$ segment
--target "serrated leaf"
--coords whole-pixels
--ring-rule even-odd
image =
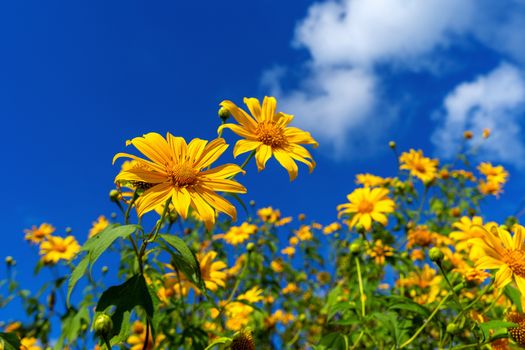
[[[201,274],[200,265],[195,254],[193,252],[182,239],[174,235],[166,234],[159,234],[159,237],[163,240],[170,246],[176,250],[180,254],[172,254],[173,262],[179,270],[180,270],[191,280],[195,281],[202,289],[203,283]]]
[[[98,234],[92,237],[86,241],[81,250],[88,252],[90,265],[92,266],[98,259],[102,254],[105,251],[109,248],[116,239],[121,238],[125,239],[138,229],[137,225],[128,225],[118,226],[112,225],[107,228]]]
[[[0,345],[3,345],[1,349],[8,350],[19,350],[21,345],[20,343],[20,339],[18,338],[17,334],[12,332],[8,333],[0,332]]]
[[[135,307],[139,306],[145,311],[148,318],[152,321],[154,312],[153,302],[143,275],[138,274],[132,277],[122,284],[117,286],[113,286],[104,291],[101,296],[96,307],[96,312],[103,312],[111,306],[115,306],[115,309],[111,317],[114,325],[112,335],[112,337],[119,335],[121,332],[122,325],[124,320],[124,315],[126,312],[130,313]]]
[[[217,339],[216,339],[205,348],[205,350],[211,350],[214,346],[223,344],[228,345],[231,343],[232,339],[227,337],[222,337]]]

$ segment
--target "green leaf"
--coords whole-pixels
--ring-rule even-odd
[[[96,312],[103,312],[111,306],[116,307],[111,317],[114,324],[112,336],[120,335],[126,311],[129,322],[129,314],[136,306],[140,306],[145,311],[148,318],[152,321],[154,312],[153,302],[143,275],[138,274],[134,276],[119,286],[113,286],[104,291],[100,298],[96,307]]]
[[[138,229],[138,225],[126,225],[120,226],[112,225],[107,228],[98,234],[92,237],[86,241],[81,250],[88,252],[90,265],[92,266],[98,259],[104,251],[108,249],[116,239],[121,238],[125,239]]]
[[[347,350],[349,347],[348,337],[346,335],[338,333],[331,333],[324,336],[321,340],[316,349],[323,350]]]
[[[507,285],[504,290],[504,294],[512,301],[512,304],[516,306],[519,312],[523,312],[521,300],[521,295],[518,289],[513,287],[509,285]]]
[[[214,346],[218,345],[223,344],[229,345],[232,341],[232,339],[227,337],[222,337],[217,339],[216,339],[204,349],[207,350],[211,350]]]
[[[389,310],[403,310],[412,312],[417,313],[425,317],[430,317],[430,311],[420,304],[419,304],[408,298],[400,296],[394,296],[396,295],[388,297],[389,303],[388,301]]]
[[[485,340],[490,338],[490,330],[495,330],[499,329],[506,328],[518,327],[518,324],[510,322],[498,320],[493,320],[491,321],[490,321],[479,324],[479,326],[483,334]]]
[[[85,273],[87,269],[89,261],[89,256],[87,255],[82,258],[82,259],[74,269],[68,282],[68,289],[66,301],[69,308],[70,304],[70,298],[73,290],[75,286],[80,279]]]
[[[8,333],[0,332],[0,345],[3,345],[2,349],[7,350],[19,350],[21,345],[20,343],[20,339],[18,338],[17,334],[12,332]]]
[[[179,269],[191,280],[197,283],[202,289],[204,284],[202,280],[200,265],[195,255],[187,245],[182,239],[174,235],[168,234],[159,234],[159,237],[163,239],[167,244],[176,250],[179,254],[172,254],[173,262],[175,266]]]

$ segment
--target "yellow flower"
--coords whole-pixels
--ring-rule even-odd
[[[223,239],[228,243],[232,245],[237,245],[240,243],[242,243],[250,238],[250,236],[256,233],[258,229],[256,225],[250,224],[245,222],[240,226],[232,226],[224,236]]]
[[[431,303],[435,301],[440,292],[440,284],[442,280],[442,275],[437,274],[436,270],[433,269],[426,263],[421,271],[413,271],[405,278],[397,280],[398,285],[406,287],[416,287],[420,290],[411,290],[410,294],[414,301],[421,304]]]
[[[233,277],[237,276],[243,266],[246,261],[246,254],[241,254],[236,260],[234,266],[233,266],[226,271],[228,277]]]
[[[295,232],[296,237],[300,240],[303,241],[311,240],[313,237],[312,230],[311,232],[311,227],[307,225],[303,225],[297,230]]]
[[[480,180],[478,184],[478,188],[481,193],[487,195],[495,195],[497,198],[502,192],[502,184],[495,181],[486,181]]]
[[[383,244],[382,240],[376,240],[374,244],[367,249],[367,253],[373,260],[374,258],[375,263],[379,265],[383,265],[385,263],[385,259],[386,257],[390,257],[394,255],[394,249],[391,247],[387,245],[383,245]]]
[[[299,238],[295,236],[294,236],[290,238],[289,241],[290,246],[294,246],[298,244],[299,242]]]
[[[414,261],[421,260],[421,261],[425,259],[425,255],[423,251],[420,249],[414,249],[410,254],[410,259]]]
[[[15,332],[20,329],[22,325],[20,321],[15,321],[17,322],[10,323],[5,326],[4,331],[6,333]]]
[[[222,271],[228,266],[222,261],[213,261],[217,256],[217,252],[213,251],[210,251],[203,255],[201,254],[198,255],[198,259],[200,263],[201,273],[202,278],[205,283],[207,289],[211,291],[216,291],[220,287],[225,287],[225,281],[227,276],[226,271]]]
[[[495,283],[498,288],[503,288],[514,280],[522,295],[525,295],[525,252],[523,238],[524,240],[523,232],[524,228],[520,225],[514,225],[512,229],[514,234],[513,236],[506,230],[493,223],[488,223],[483,230],[483,236],[472,240],[473,245],[479,246],[485,254],[475,261],[477,268],[482,270],[489,269],[487,270],[497,269],[498,271],[495,276]]]
[[[466,131],[465,130],[463,134],[465,139],[469,140],[473,138],[473,132],[469,130]]]
[[[334,222],[324,227],[323,232],[326,235],[328,235],[338,231],[342,229],[341,224],[338,223],[338,222]]]
[[[387,182],[391,180],[392,179],[386,178],[387,179],[371,174],[366,173],[364,174],[357,174],[356,177],[356,184],[362,185],[364,187],[376,187],[384,185]]]
[[[286,287],[283,288],[282,293],[285,294],[294,293],[298,291],[300,291],[299,290],[298,286],[294,283],[288,283]]]
[[[105,229],[109,225],[109,221],[104,217],[106,216],[100,215],[97,220],[92,223],[92,227],[89,232],[88,237],[89,238],[90,238],[96,235]]]
[[[215,221],[215,210],[225,213],[235,220],[236,216],[236,207],[215,192],[246,193],[246,188],[237,182],[228,178],[244,171],[236,164],[227,164],[206,170],[214,162],[218,159],[228,146],[222,138],[216,139],[210,142],[199,139],[193,139],[188,145],[183,137],[175,137],[168,132],[165,138],[156,133],[149,133],[141,137],[137,137],[126,143],[133,145],[150,160],[143,159],[127,153],[119,153],[115,155],[113,161],[121,157],[127,157],[135,160],[142,167],[135,167],[128,170],[122,170],[115,179],[116,182],[140,182],[152,185],[136,201],[137,214],[141,216],[161,205],[171,198],[177,213],[185,219],[187,218],[189,207],[195,210],[200,218],[210,227]]]
[[[414,246],[427,247],[431,245],[442,246],[452,244],[452,240],[448,237],[435,232],[430,231],[426,225],[420,225],[412,229],[408,232],[407,239],[407,248],[411,248]]]
[[[55,264],[61,259],[68,261],[72,260],[80,250],[80,246],[76,240],[74,236],[68,236],[64,238],[56,236],[49,236],[46,241],[42,242],[40,246],[40,254],[44,263]]]
[[[485,139],[489,137],[491,132],[489,128],[484,128],[482,134],[483,138]]]
[[[389,193],[389,189],[379,188],[358,188],[346,197],[350,203],[341,204],[336,208],[339,212],[338,217],[347,214],[353,214],[353,216],[349,223],[350,229],[359,223],[367,230],[370,230],[373,221],[377,221],[383,225],[387,225],[387,218],[386,214],[393,212],[395,206],[394,201],[387,197]]]
[[[473,260],[482,255],[482,250],[477,246],[473,246],[469,241],[474,238],[483,236],[482,228],[481,227],[483,224],[483,220],[481,217],[477,216],[472,217],[472,219],[464,215],[459,221],[454,223],[452,226],[458,230],[454,231],[449,234],[449,237],[453,239],[457,242],[455,246],[456,251],[460,251],[469,252],[469,258]]]
[[[253,287],[244,293],[238,296],[237,300],[244,300],[250,303],[256,303],[261,301],[265,298],[262,296],[263,290],[257,287]]]
[[[411,175],[416,177],[425,183],[432,181],[437,175],[438,160],[428,158],[423,156],[423,152],[420,150],[416,151],[412,149],[408,152],[403,152],[399,159],[401,164],[400,169],[404,169],[409,170]]]
[[[281,250],[281,253],[290,257],[292,257],[295,253],[295,247],[291,246],[290,246]]]
[[[227,329],[234,331],[238,331],[243,328],[248,324],[250,320],[250,316],[254,309],[251,306],[241,302],[235,301],[229,303],[225,305],[224,310],[224,314],[226,318],[225,324]]]
[[[33,243],[39,243],[52,234],[55,230],[55,228],[51,225],[46,223],[42,223],[39,227],[34,226],[33,225],[31,229],[27,229],[23,231],[26,233],[25,239]]]
[[[127,343],[131,346],[130,350],[140,350],[144,349],[144,345],[146,341],[146,328],[143,323],[139,321],[135,321],[132,326],[132,333],[127,339]],[[153,337],[150,329],[147,343],[145,349],[148,350],[158,349],[159,345],[166,337],[162,334],[157,334],[155,340],[155,345],[153,342]]]
[[[451,173],[452,177],[457,178],[455,179],[462,178],[472,181],[476,181],[476,178],[472,172],[463,170],[464,169],[460,169],[458,170],[453,170]]]
[[[33,337],[28,337],[30,338],[22,338],[20,341],[21,345],[20,349],[23,350],[39,350],[43,349],[38,345],[38,343],[37,339]]]
[[[267,327],[272,327],[277,323],[287,324],[294,320],[295,316],[291,313],[285,312],[281,309],[278,309],[270,316],[265,320],[265,323]]]
[[[245,139],[237,141],[234,150],[234,157],[255,150],[256,163],[259,171],[263,170],[268,159],[273,155],[276,159],[288,172],[291,180],[296,179],[298,172],[296,161],[304,163],[309,167],[310,173],[314,169],[315,163],[310,153],[301,144],[309,144],[317,148],[318,144],[309,133],[295,127],[288,127],[294,116],[280,112],[276,113],[276,99],[272,97],[264,97],[262,108],[257,98],[245,98],[244,101],[253,116],[251,116],[232,102],[227,100],[222,102],[221,106],[227,109],[239,124],[224,124],[219,127],[218,131],[228,128]]]
[[[275,260],[270,263],[270,265],[271,269],[275,272],[277,273],[281,273],[284,269],[282,262],[283,261],[277,260]]]
[[[508,173],[501,165],[497,166],[493,166],[490,162],[483,162],[478,166],[478,170],[486,177],[488,182],[494,182],[499,184],[503,184],[507,181]]]

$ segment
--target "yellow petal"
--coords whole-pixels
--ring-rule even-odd
[[[292,181],[297,177],[298,173],[298,169],[297,165],[291,156],[285,151],[281,149],[277,149],[275,150],[274,151],[274,155],[278,162],[288,171],[290,179],[290,181]]]
[[[272,149],[269,145],[262,144],[257,148],[255,157],[256,159],[256,163],[259,171],[263,170],[265,167],[265,165],[269,158],[271,157],[272,153]]]
[[[191,197],[187,189],[183,187],[181,188],[175,189],[172,196],[172,202],[176,211],[182,218],[186,219],[187,217],[188,211],[191,201]]]
[[[257,122],[251,117],[247,113],[232,102],[228,100],[224,100],[220,105],[228,110],[233,116],[236,121],[240,124],[246,128],[250,130],[254,130],[257,126]]]
[[[275,113],[276,109],[276,105],[277,103],[275,98],[271,97],[265,96],[262,107],[262,119],[265,120],[269,121],[273,120]]]
[[[259,122],[264,121],[263,117],[265,116],[261,116],[261,108],[259,100],[255,98],[244,98],[243,102],[245,103],[253,117]]]
[[[170,183],[163,183],[152,187],[146,191],[137,199],[136,203],[137,215],[140,217],[145,213],[155,209],[158,206],[166,202],[166,201],[171,195],[173,188]]]
[[[249,152],[255,149],[262,144],[260,141],[246,140],[238,140],[234,148],[233,154],[235,158],[239,155],[244,153]]]

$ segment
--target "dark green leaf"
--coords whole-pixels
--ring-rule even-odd
[[[180,270],[191,280],[203,288],[203,283],[201,275],[200,265],[195,255],[183,240],[178,237],[174,235],[166,234],[159,234],[159,237],[163,239],[167,244],[176,250],[179,254],[172,254],[173,262],[176,268]]]
[[[217,339],[216,339],[205,348],[205,350],[211,350],[214,346],[222,344],[230,344],[232,340],[231,338],[226,337],[222,337]]]
[[[508,328],[515,327],[519,326],[515,323],[505,321],[497,320],[494,320],[490,321],[479,324],[479,326],[483,334],[485,340],[490,338],[490,330],[495,330],[503,328]]]
[[[19,350],[20,348],[20,340],[17,335],[16,333],[6,333],[0,332],[0,345],[3,345],[2,349],[7,350]]]
[[[73,271],[69,280],[68,283],[67,301],[68,307],[70,304],[70,300],[71,294],[74,288],[78,281],[85,273],[87,269],[89,261],[89,257],[86,254],[78,264]]]

